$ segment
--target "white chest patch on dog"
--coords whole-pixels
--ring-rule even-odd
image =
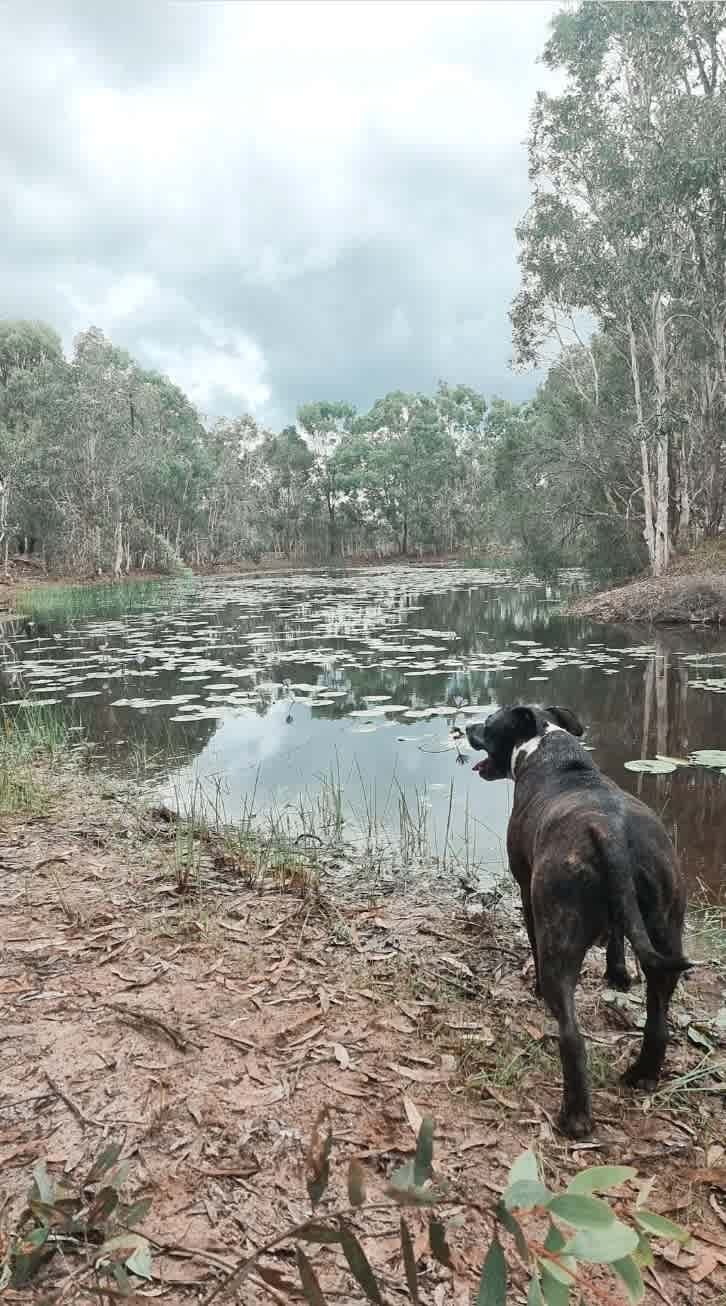
[[[536,736],[522,744],[515,747],[512,753],[510,764],[510,770],[512,779],[516,780],[516,768],[521,759],[529,758],[539,747],[545,735],[554,731],[564,732],[562,728],[548,722],[545,728],[544,736]]]

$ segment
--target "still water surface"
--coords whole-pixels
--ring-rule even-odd
[[[401,829],[410,845],[425,830],[425,844],[455,871],[472,867],[484,881],[504,868],[503,839],[512,794],[509,782],[486,784],[471,772],[474,757],[455,745],[450,729],[511,700],[559,703],[577,710],[587,726],[586,741],[602,769],[660,810],[676,841],[692,883],[700,880],[718,892],[726,864],[726,774],[694,767],[657,777],[626,772],[626,760],[659,754],[682,758],[694,749],[726,748],[726,637],[712,632],[598,625],[563,615],[561,605],[579,579],[565,576],[556,588],[516,583],[507,573],[465,568],[384,568],[349,573],[329,571],[200,580],[182,587],[167,586],[161,606],[115,621],[87,621],[45,628],[8,628],[0,675],[0,697],[18,713],[32,700],[67,704],[83,727],[99,769],[142,779],[166,797],[182,802],[201,787],[232,819],[241,812],[288,823],[292,829],[324,831],[340,816],[346,837],[364,841],[372,829],[400,845]]]

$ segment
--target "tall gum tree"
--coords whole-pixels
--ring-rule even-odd
[[[718,532],[723,522],[726,469],[722,424],[726,403],[724,257],[726,242],[723,164],[726,147],[726,102],[722,89],[726,58],[726,5],[719,3],[614,3],[592,0],[556,17],[543,62],[565,76],[561,94],[537,96],[529,140],[532,204],[518,231],[523,284],[512,308],[516,362],[526,365],[540,360],[547,342],[557,338],[563,319],[589,315],[622,353],[630,372],[633,442],[639,464],[643,534],[653,575],[667,570],[674,540]]]

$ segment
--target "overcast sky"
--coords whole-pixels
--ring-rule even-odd
[[[420,1],[416,0],[265,0],[261,3],[139,0],[13,0],[2,8],[0,59],[0,202],[10,219],[0,246],[0,316],[40,317],[58,328],[68,348],[76,332],[94,323],[146,365],[168,372],[209,416],[249,411],[272,424],[291,419],[298,404],[318,398],[345,398],[363,409],[391,388],[431,390],[440,376],[514,398],[531,393],[534,379],[511,374],[508,306],[517,284],[514,226],[528,205],[526,138],[529,108],[548,75],[537,62],[556,6],[545,0]]]

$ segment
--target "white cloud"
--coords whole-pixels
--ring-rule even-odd
[[[167,368],[204,407],[233,410],[241,404],[288,416],[295,403],[330,393],[366,404],[388,388],[433,385],[440,375],[507,390],[508,308],[517,281],[513,228],[527,203],[525,134],[534,90],[547,76],[536,64],[555,5],[546,0],[469,3],[409,0],[281,0],[239,4],[92,6],[39,2],[25,11],[11,10],[0,60],[0,95],[9,129],[0,138],[0,179],[10,195],[16,224],[0,260],[7,312],[44,314],[66,337],[94,321],[147,363]]]

